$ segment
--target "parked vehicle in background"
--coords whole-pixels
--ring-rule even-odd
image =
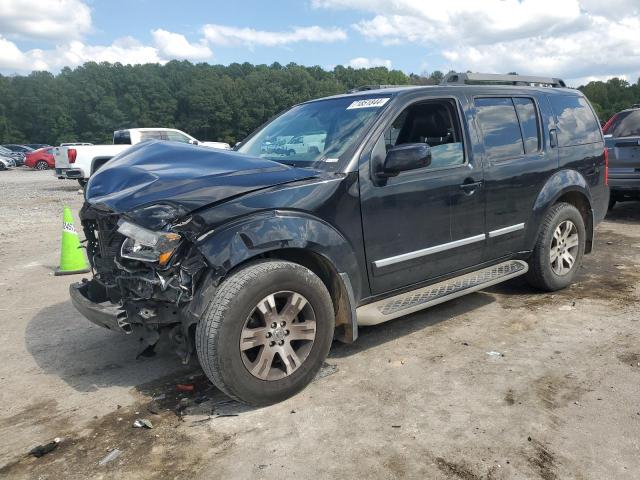
[[[564,88],[564,81],[552,78],[471,74],[448,74],[441,86],[380,89],[314,100],[293,107],[257,130],[235,151],[212,151],[185,144],[153,141],[133,146],[100,169],[88,183],[80,216],[94,279],[70,286],[72,304],[91,321],[113,331],[135,335],[144,350],[152,349],[162,334],[167,336],[185,363],[195,350],[205,373],[216,386],[233,398],[258,406],[274,403],[296,394],[315,377],[334,339],[355,342],[359,325],[379,324],[524,274],[535,288],[554,292],[572,284],[585,254],[592,251],[595,226],[605,217],[609,196],[605,150],[601,128],[589,103],[580,91]],[[285,156],[269,153],[274,137],[313,135],[320,131],[327,135],[321,149]],[[549,86],[524,86],[524,82]]]
[[[14,166],[20,166],[24,164],[24,159],[25,155],[21,152],[15,152],[4,147],[0,145],[0,155],[11,158],[13,161]]]
[[[25,144],[25,146],[26,146],[33,149],[34,150],[36,150],[47,147],[48,147],[52,146],[48,144],[39,144],[36,143],[32,144]]]
[[[602,127],[608,152],[609,170],[609,183],[611,190],[611,195],[609,207],[613,208],[616,202],[640,199],[640,105],[635,105],[616,114]]]
[[[22,154],[26,155],[26,153],[33,151],[33,149],[25,145],[15,144],[4,144],[2,146],[14,152],[22,153]]]
[[[7,169],[15,166],[14,159],[11,157],[0,154],[0,170],[7,170]]]
[[[44,170],[51,169],[55,168],[55,161],[53,153],[55,147],[45,147],[28,153],[25,158],[25,166],[39,170]]]
[[[70,143],[61,143],[60,145],[61,147],[70,146],[85,146],[94,145],[93,143],[83,142],[72,142]]]
[[[179,142],[212,147],[222,149],[230,149],[229,143],[218,142],[199,141],[190,135],[177,129],[165,128],[134,128],[115,131],[113,137],[113,144],[120,144],[133,145],[148,140],[158,140],[175,141]]]
[[[114,156],[122,152],[131,146],[149,140],[156,140],[173,141],[221,149],[230,149],[229,144],[218,142],[200,142],[193,137],[179,130],[168,128],[138,128],[134,129],[118,130],[113,133],[113,145],[70,145],[54,147],[55,167],[56,176],[60,179],[76,179],[83,186],[90,176]]]
[[[24,163],[25,154],[33,150],[25,145],[11,144],[6,144],[1,146],[3,147],[11,152],[11,156],[14,160],[15,166],[22,166]]]
[[[324,150],[324,145],[327,134],[325,133],[315,133],[317,134],[301,135],[295,136],[285,143],[282,149],[285,155],[297,155],[309,153],[312,155],[316,155],[320,151]]]

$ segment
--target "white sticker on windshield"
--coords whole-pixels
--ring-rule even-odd
[[[349,109],[372,108],[377,108],[381,107],[387,103],[390,98],[373,98],[369,99],[358,100],[353,102],[346,108]]]

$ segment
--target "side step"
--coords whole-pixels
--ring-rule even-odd
[[[518,260],[511,260],[425,287],[404,293],[369,304],[360,307],[356,309],[358,324],[364,326],[377,324],[406,315],[479,290],[524,274],[528,271],[528,263]]]

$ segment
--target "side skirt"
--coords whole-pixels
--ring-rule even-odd
[[[485,288],[521,275],[525,274],[529,268],[527,263],[521,260],[511,260],[424,287],[387,298],[356,308],[358,325],[366,326],[379,324],[444,302]]]

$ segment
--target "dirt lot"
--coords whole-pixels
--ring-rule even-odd
[[[640,248],[640,209],[638,203],[620,204],[599,228],[595,254],[588,256],[575,287],[552,295],[533,292],[520,279],[381,326],[361,329],[361,338],[351,346],[335,344],[320,377],[301,394],[276,406],[251,410],[229,400],[210,386],[197,366],[183,367],[166,347],[154,357],[136,360],[137,341],[93,326],[70,307],[67,286],[82,276],[53,277],[57,262],[63,205],[70,205],[76,213],[82,202],[75,183],[55,180],[50,173],[19,169],[0,173],[0,193],[4,201],[0,225],[0,343],[0,478],[328,478],[567,479],[640,478],[640,338],[638,308]],[[26,455],[31,448],[56,437],[64,438],[56,450],[39,459]],[[131,428],[136,417],[152,420],[153,430]],[[176,392],[176,383],[195,383],[195,394]],[[98,462],[115,448],[122,452],[118,458],[101,466]]]

